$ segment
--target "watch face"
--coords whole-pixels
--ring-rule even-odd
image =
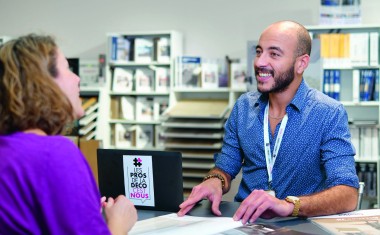
[[[299,198],[294,196],[287,196],[287,198],[293,201],[295,201],[299,200]]]

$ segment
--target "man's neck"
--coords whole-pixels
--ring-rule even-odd
[[[285,115],[287,105],[291,102],[295,95],[297,91],[302,80],[301,79],[298,83],[295,79],[287,88],[287,89],[281,92],[275,93],[269,93],[269,98],[270,108],[269,112],[272,116],[279,117]]]

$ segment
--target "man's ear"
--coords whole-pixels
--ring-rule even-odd
[[[306,54],[305,54],[303,55],[302,55],[298,57],[297,57],[296,61],[295,68],[296,73],[301,74],[305,71],[308,66],[310,60],[310,56]]]

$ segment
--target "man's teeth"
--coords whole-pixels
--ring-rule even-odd
[[[259,76],[262,77],[268,77],[272,75],[269,73],[259,73]]]

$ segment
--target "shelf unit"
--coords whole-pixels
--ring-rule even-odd
[[[163,131],[163,145],[166,151],[181,151],[183,160],[183,171],[184,193],[185,197],[189,195],[193,187],[200,183],[209,170],[214,167],[214,154],[221,150],[224,133],[224,125],[229,108],[228,100],[212,100],[189,99],[182,100],[168,110],[166,114],[166,120],[162,123]]]
[[[376,196],[372,192],[370,197],[366,196],[368,207],[379,206],[380,204],[379,169],[379,140],[380,106],[379,100],[361,101],[360,95],[361,85],[358,76],[361,70],[371,70],[379,72],[379,43],[380,25],[331,25],[329,26],[311,26],[305,27],[308,29],[313,40],[313,49],[309,66],[304,75],[306,81],[319,90],[324,91],[324,80],[326,80],[325,72],[329,70],[337,70],[340,74],[340,80],[338,88],[340,95],[339,99],[346,108],[348,115],[353,143],[357,151],[355,158],[359,177],[363,176],[364,168],[367,179],[363,178],[359,179],[361,181],[367,181],[370,177],[369,186],[367,182],[366,188],[367,192],[371,190],[375,190]],[[342,58],[340,53],[338,60],[321,55],[326,53],[324,46],[329,43],[336,43],[335,39],[331,39],[332,35],[339,35],[344,33],[349,38],[349,42],[346,46],[342,46],[345,42],[341,40],[340,42],[331,46],[335,48],[340,47],[343,51],[348,47],[349,54]],[[359,43],[361,48],[357,49],[355,45],[357,35],[364,35],[365,41],[369,44]],[[362,50],[359,54],[364,57],[364,62],[361,64],[356,63],[356,50]],[[380,85],[378,79],[373,85],[377,87]],[[370,180],[376,180],[376,188]],[[367,135],[368,129],[373,135]],[[373,152],[365,153],[369,149],[373,150]],[[325,40],[333,40],[326,43]],[[372,144],[368,148],[368,143]],[[374,38],[370,37],[373,33]]]
[[[171,101],[170,97],[173,86],[174,66],[174,58],[182,54],[182,45],[183,41],[181,33],[174,31],[161,31],[159,32],[111,33],[107,35],[106,85],[101,95],[100,100],[101,112],[99,119],[101,127],[99,134],[103,139],[104,148],[154,149],[161,149],[158,139],[159,134],[157,132],[161,123],[160,116],[164,108],[171,105]],[[166,90],[158,90],[158,73],[164,69],[170,78],[165,82],[169,83]],[[170,54],[164,58],[160,56],[159,47],[161,38]],[[128,54],[130,58],[120,57],[120,49],[124,45],[116,40],[123,39],[128,45],[122,48],[124,55]],[[117,83],[115,72],[127,79],[126,83]],[[141,84],[145,84],[145,78],[149,78],[150,86],[143,87]],[[134,84],[130,86],[125,85],[123,89],[115,89],[115,87],[120,87],[120,84]],[[147,50],[151,54],[146,58],[143,50]],[[137,75],[145,72],[150,72],[146,75]]]

